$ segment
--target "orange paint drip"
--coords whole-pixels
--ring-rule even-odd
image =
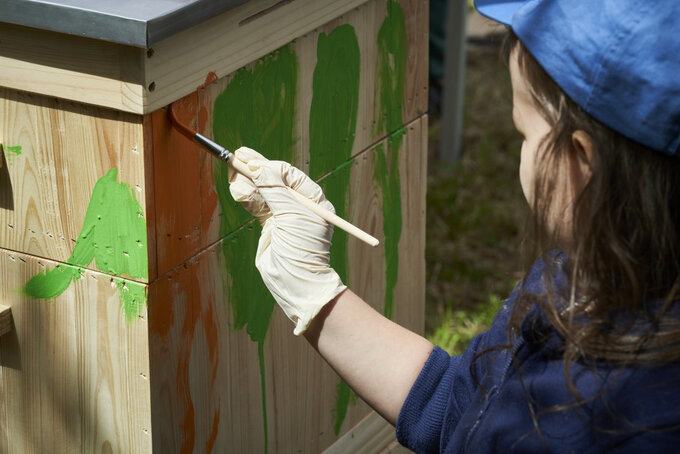
[[[200,295],[194,294],[194,291],[200,293],[199,287],[193,272],[181,273],[189,278],[188,286],[184,288],[188,291],[187,299],[187,310],[180,336],[181,342],[179,347],[177,368],[176,385],[177,398],[181,401],[180,405],[185,411],[180,427],[182,436],[182,443],[180,449],[180,454],[193,454],[196,435],[195,432],[195,411],[191,394],[190,381],[190,362],[194,335],[197,322],[197,318],[195,314],[196,305],[200,305]]]
[[[206,454],[212,453],[213,449],[218,433],[219,424],[220,418],[220,407],[218,401],[218,406],[213,418],[210,435],[206,443],[206,451],[205,449]]]

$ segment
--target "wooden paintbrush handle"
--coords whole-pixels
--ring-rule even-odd
[[[367,233],[313,201],[289,187],[287,188],[289,192],[304,206],[329,223],[339,228],[361,240],[373,247],[377,246],[379,244],[379,240]]]
[[[379,244],[379,240],[372,236],[313,201],[289,187],[287,188],[293,197],[302,205],[329,223],[339,228],[374,247]],[[232,165],[235,170],[252,180],[252,174],[246,163],[238,159],[232,155],[228,162]]]

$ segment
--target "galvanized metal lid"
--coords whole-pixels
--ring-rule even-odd
[[[0,0],[0,27],[3,22],[86,37],[144,48],[148,48],[159,41],[246,2],[246,0],[101,0]]]

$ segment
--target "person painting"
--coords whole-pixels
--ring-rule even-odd
[[[329,205],[318,186],[298,170],[283,162],[270,161],[245,147],[235,153],[255,174],[253,181],[235,174],[229,189],[264,225],[255,262],[266,284],[296,328],[364,400],[395,425],[399,442],[417,452],[593,452],[677,452],[680,441],[680,2],[672,0],[534,0],[526,1],[476,0],[479,12],[510,27],[506,49],[513,90],[513,121],[523,137],[519,180],[533,214],[534,264],[503,305],[489,330],[473,339],[462,355],[452,357],[420,336],[388,321],[345,286],[328,264],[332,227],[291,201],[283,186],[292,186],[315,201]]]

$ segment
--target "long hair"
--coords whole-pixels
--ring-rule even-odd
[[[569,98],[511,31],[505,43],[506,57],[516,51],[520,70],[526,80],[536,107],[553,129],[543,140],[537,159],[533,196],[529,257],[543,257],[549,276],[557,265],[548,252],[563,245],[550,225],[556,196],[559,172],[567,168],[576,193],[572,194],[566,234],[568,238],[566,272],[569,282],[567,291],[549,291],[540,296],[521,291],[510,324],[516,334],[523,317],[533,305],[539,305],[550,322],[565,341],[563,356],[566,372],[574,361],[599,360],[627,365],[638,364],[662,364],[680,359],[680,317],[670,315],[669,310],[680,294],[680,158],[663,155],[623,136],[594,119]],[[579,158],[574,157],[573,133],[581,130],[591,137],[594,148],[589,164],[589,176],[581,180],[578,170],[568,167]]]

